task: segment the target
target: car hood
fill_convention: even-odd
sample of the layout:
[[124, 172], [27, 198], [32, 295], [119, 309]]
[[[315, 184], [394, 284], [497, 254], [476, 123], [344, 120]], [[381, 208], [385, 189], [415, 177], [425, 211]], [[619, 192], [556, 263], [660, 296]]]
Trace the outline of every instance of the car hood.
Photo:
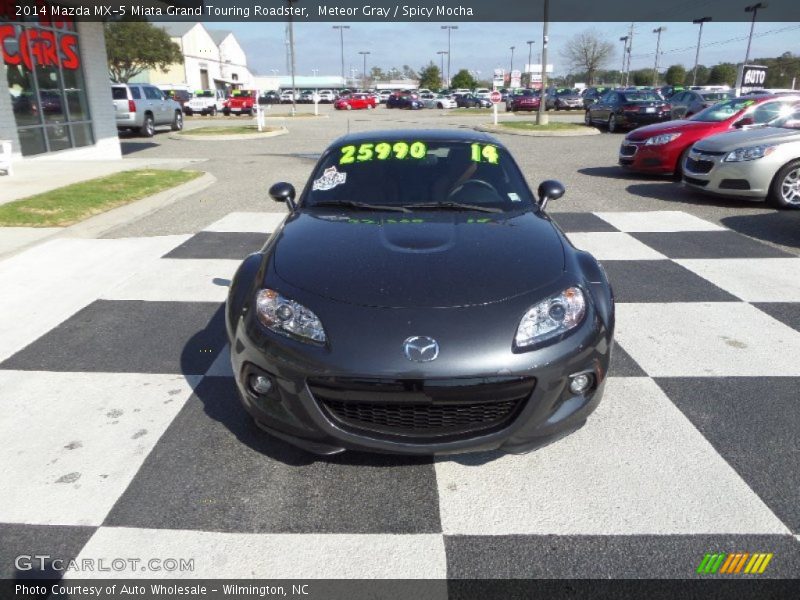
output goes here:
[[715, 152], [728, 152], [740, 147], [768, 143], [780, 143], [790, 141], [800, 141], [800, 131], [776, 127], [761, 127], [748, 130], [728, 132], [709, 137], [695, 144], [694, 149]]
[[673, 120], [640, 127], [629, 133], [625, 138], [630, 141], [641, 141], [654, 136], [678, 132], [685, 133], [705, 130], [721, 123], [712, 123], [699, 121], [685, 120]]
[[447, 307], [477, 305], [500, 301], [546, 285], [563, 274], [565, 266], [564, 251], [560, 236], [549, 221], [531, 212], [499, 214], [460, 212], [393, 213], [353, 212], [344, 213], [318, 209], [313, 212], [303, 212], [291, 217], [281, 231], [274, 247], [273, 262], [276, 275], [292, 286], [338, 301], [376, 307]]

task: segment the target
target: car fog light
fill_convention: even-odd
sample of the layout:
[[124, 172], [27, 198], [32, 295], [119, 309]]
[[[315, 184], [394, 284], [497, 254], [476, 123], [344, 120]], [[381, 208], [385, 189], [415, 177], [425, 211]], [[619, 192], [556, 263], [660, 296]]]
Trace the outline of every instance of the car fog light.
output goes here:
[[593, 378], [591, 374], [580, 374], [572, 377], [570, 381], [569, 388], [572, 393], [578, 395], [584, 394], [589, 389], [593, 382]]
[[264, 395], [270, 392], [272, 388], [272, 383], [268, 377], [263, 375], [251, 375], [249, 378], [249, 387], [256, 395]]

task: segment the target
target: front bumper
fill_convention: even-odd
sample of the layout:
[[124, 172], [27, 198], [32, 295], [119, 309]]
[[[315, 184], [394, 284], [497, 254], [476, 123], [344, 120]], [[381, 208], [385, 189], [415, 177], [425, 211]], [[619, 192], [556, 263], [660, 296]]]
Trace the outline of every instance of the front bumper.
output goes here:
[[729, 162], [724, 161], [725, 152], [713, 153], [692, 150], [684, 163], [683, 183], [687, 187], [715, 195], [763, 200], [768, 194], [772, 179], [780, 164], [772, 166], [770, 157], [749, 161]]
[[[601, 400], [613, 343], [612, 336], [592, 307], [581, 326], [563, 340], [541, 349], [523, 353], [489, 353], [486, 359], [451, 371], [428, 368], [436, 363], [407, 363], [406, 373], [391, 368], [369, 372], [343, 368], [341, 356], [335, 360], [319, 359], [322, 353], [315, 349], [306, 358], [307, 345], [273, 334], [246, 317], [239, 319], [233, 334], [231, 360], [243, 405], [263, 430], [316, 454], [333, 454], [346, 450], [428, 455], [499, 449], [508, 452], [525, 452], [546, 444], [581, 427]], [[526, 381], [530, 385], [503, 419], [488, 422], [487, 427], [471, 426], [465, 430], [420, 430], [416, 417], [408, 417], [397, 403], [389, 405], [383, 391], [390, 384], [403, 390], [400, 397], [411, 395], [410, 402], [419, 402], [421, 396], [429, 396], [431, 400], [421, 406], [446, 415], [455, 400], [470, 403], [474, 398], [459, 395], [474, 393], [476, 381], [492, 390], [492, 385]], [[590, 372], [595, 382], [585, 395], [574, 395], [568, 390], [570, 376]], [[250, 389], [248, 380], [250, 373], [267, 374], [273, 385], [269, 393], [259, 396]], [[373, 420], [341, 418], [343, 413], [354, 414], [362, 409], [382, 415]], [[400, 419], [411, 428], [392, 428]], [[379, 390], [372, 398], [364, 387]], [[430, 390], [448, 388], [444, 396]], [[330, 394], [339, 407], [332, 411]], [[396, 416], [387, 426], [386, 413]], [[333, 392], [324, 391], [325, 386], [335, 388]], [[342, 405], [354, 407], [350, 413]]]
[[659, 145], [647, 145], [642, 141], [634, 141], [624, 140], [620, 147], [618, 160], [619, 165], [627, 169], [638, 172], [658, 174], [671, 174], [675, 171], [681, 150], [669, 148], [669, 144]]
[[648, 113], [644, 112], [623, 112], [618, 117], [618, 127], [626, 129], [633, 129], [642, 126], [671, 120], [671, 115], [669, 111], [663, 112]]

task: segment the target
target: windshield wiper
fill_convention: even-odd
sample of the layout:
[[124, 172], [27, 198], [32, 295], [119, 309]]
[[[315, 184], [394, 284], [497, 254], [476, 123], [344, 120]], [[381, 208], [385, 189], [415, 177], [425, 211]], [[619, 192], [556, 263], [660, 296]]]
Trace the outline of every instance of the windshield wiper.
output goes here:
[[398, 205], [383, 205], [373, 204], [349, 200], [330, 200], [324, 201], [315, 202], [312, 207], [328, 206], [349, 207], [363, 210], [380, 211], [411, 212], [408, 208]]
[[504, 211], [501, 208], [463, 203], [444, 201], [446, 202], [432, 203], [407, 204], [403, 206], [408, 209], [414, 209], [431, 210], [444, 209], [467, 210], [494, 213], [500, 213]]

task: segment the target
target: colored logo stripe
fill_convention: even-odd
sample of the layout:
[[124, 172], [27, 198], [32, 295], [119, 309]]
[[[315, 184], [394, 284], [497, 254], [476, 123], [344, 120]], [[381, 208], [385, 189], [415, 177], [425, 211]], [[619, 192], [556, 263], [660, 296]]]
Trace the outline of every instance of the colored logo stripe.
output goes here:
[[714, 574], [718, 573], [723, 574], [762, 574], [766, 569], [773, 556], [773, 553], [756, 553], [752, 554], [744, 552], [745, 553], [706, 553], [696, 571], [699, 574]]

